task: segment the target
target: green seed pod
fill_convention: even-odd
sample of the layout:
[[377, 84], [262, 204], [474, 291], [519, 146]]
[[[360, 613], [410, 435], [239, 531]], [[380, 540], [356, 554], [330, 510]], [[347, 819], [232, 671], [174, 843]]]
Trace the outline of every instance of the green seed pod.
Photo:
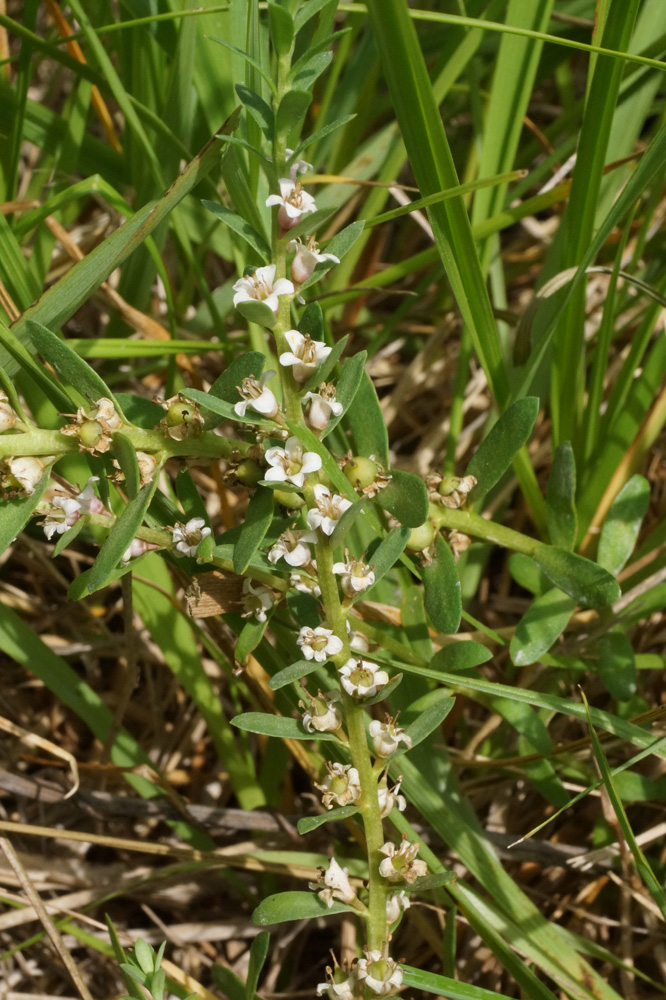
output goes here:
[[235, 469], [235, 474], [238, 480], [245, 485], [250, 486], [255, 486], [258, 482], [264, 478], [264, 471], [261, 467], [258, 462], [250, 458], [244, 458]]
[[358, 489], [363, 489], [371, 485], [377, 477], [379, 470], [378, 464], [371, 459], [364, 457], [355, 456], [345, 464], [344, 473], [351, 485]]
[[409, 541], [407, 543], [407, 548], [411, 551], [421, 551], [429, 546], [433, 540], [435, 532], [435, 527], [429, 520], [426, 523], [412, 530]]
[[195, 414], [195, 408], [194, 404], [179, 400], [170, 404], [166, 416], [166, 421], [169, 426], [178, 426], [192, 421]]
[[101, 424], [95, 420], [87, 420], [82, 422], [78, 430], [78, 436], [82, 446], [87, 449], [94, 449], [102, 439], [104, 435], [104, 430]]
[[289, 491], [275, 490], [274, 492], [274, 496], [277, 501], [285, 507], [292, 509], [299, 509], [303, 507], [305, 503], [304, 498], [297, 493]]

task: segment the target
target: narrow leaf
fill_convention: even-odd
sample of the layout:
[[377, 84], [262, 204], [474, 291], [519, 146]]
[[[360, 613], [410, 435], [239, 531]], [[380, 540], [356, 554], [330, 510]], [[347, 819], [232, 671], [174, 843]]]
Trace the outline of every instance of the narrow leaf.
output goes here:
[[329, 540], [329, 544], [333, 548], [343, 545], [347, 534], [365, 508], [367, 501], [365, 497], [347, 508], [337, 522]]
[[262, 487], [258, 487], [247, 508], [245, 519], [239, 539], [234, 547], [233, 564], [234, 571], [241, 575], [246, 571], [252, 558], [264, 539], [273, 519], [274, 498], [272, 492]]
[[[414, 722], [405, 727], [413, 748], [426, 739], [440, 726], [453, 707], [455, 699], [440, 690], [428, 694], [416, 701], [405, 710], [405, 715], [409, 717], [416, 712], [417, 717]], [[407, 751], [402, 746], [389, 757], [391, 761]]]
[[277, 690], [293, 682], [297, 681], [318, 669], [321, 665], [317, 660], [299, 660], [282, 669], [272, 676], [269, 682], [269, 686], [271, 690]]
[[353, 805], [336, 808], [328, 811], [318, 816], [306, 817], [300, 819], [297, 824], [298, 831], [302, 836], [314, 830], [326, 823], [337, 821], [347, 818], [359, 812], [359, 808]]
[[40, 323], [33, 320], [27, 320], [27, 328], [31, 339], [37, 351], [55, 370], [67, 384], [72, 386], [83, 396], [95, 401], [103, 397], [110, 398], [115, 402], [112, 392], [97, 373], [62, 340]]
[[500, 417], [478, 448], [465, 473], [476, 476], [478, 483], [469, 495], [475, 509], [480, 509], [487, 495], [507, 470], [516, 454], [529, 439], [537, 417], [539, 408], [539, 400], [535, 397], [525, 397], [514, 401]]
[[89, 572], [87, 583], [87, 592], [91, 594], [105, 586], [110, 582], [112, 574], [142, 523], [158, 484], [159, 475], [156, 473], [153, 480], [145, 485], [134, 499], [130, 500], [112, 528]]
[[403, 526], [392, 529], [380, 543], [369, 558], [368, 563], [375, 573], [375, 584], [379, 581], [393, 566], [404, 550], [409, 539], [411, 532], [408, 526]]
[[636, 664], [632, 644], [621, 625], [617, 625], [598, 639], [599, 665], [599, 673], [610, 694], [620, 701], [626, 701], [636, 693]]
[[392, 470], [390, 480], [386, 487], [380, 491], [377, 497], [377, 501], [383, 508], [391, 513], [401, 524], [411, 528], [418, 527], [426, 521], [428, 514], [428, 498], [426, 486], [421, 478], [411, 473], [400, 470]]
[[367, 697], [363, 699], [363, 704], [368, 707], [385, 700], [389, 698], [400, 684], [403, 678], [403, 673], [397, 673], [383, 687], [379, 689], [375, 695]]
[[288, 10], [276, 2], [269, 2], [268, 7], [270, 35], [273, 46], [278, 56], [288, 55], [290, 50], [294, 35], [294, 22]]
[[253, 941], [250, 948], [250, 954], [246, 985], [246, 1000], [253, 1000], [258, 983], [260, 974], [265, 962], [268, 952], [270, 937], [269, 932], [261, 932]]
[[473, 640], [462, 641], [450, 643], [437, 652], [430, 662], [430, 668], [451, 673], [472, 669], [492, 659], [492, 651], [482, 644]]
[[331, 907], [327, 907], [325, 903], [320, 900], [317, 892], [308, 892], [290, 891], [269, 896], [262, 901], [252, 914], [252, 922], [256, 925], [262, 926], [281, 923], [287, 921], [300, 920], [332, 915], [343, 912], [351, 912], [353, 908], [343, 903], [334, 901]]
[[[347, 415], [345, 422], [352, 432], [355, 445], [355, 453], [367, 457], [373, 455], [385, 471], [389, 468], [388, 437], [384, 416], [373, 384], [367, 372], [363, 371], [358, 389], [354, 397], [354, 402]], [[352, 357], [347, 364], [356, 359]]]
[[536, 663], [551, 647], [567, 626], [576, 605], [576, 600], [555, 587], [535, 599], [518, 624], [510, 645], [510, 653], [513, 663], [520, 666]]
[[551, 546], [541, 544], [535, 549], [534, 558], [537, 565], [554, 585], [584, 606], [595, 608], [601, 608], [609, 605], [620, 598], [620, 588], [614, 578], [603, 568], [579, 555]]
[[576, 490], [576, 474], [574, 452], [569, 441], [560, 444], [556, 449], [548, 482], [546, 502], [546, 519], [551, 542], [559, 547], [573, 551], [577, 532], [577, 518], [575, 502]]
[[[333, 237], [324, 248], [324, 252], [334, 255], [341, 261], [361, 235], [364, 228], [364, 221], [357, 221], [346, 227]], [[300, 287], [301, 290], [317, 282], [332, 268], [336, 266], [335, 262], [328, 260], [317, 262], [312, 273]]]
[[423, 567], [423, 581], [425, 593], [425, 607], [432, 623], [436, 629], [444, 634], [454, 634], [459, 628], [462, 612], [461, 588], [454, 556], [449, 546], [439, 534], [435, 537], [435, 557], [430, 564]]
[[258, 379], [262, 374], [265, 361], [264, 355], [257, 351], [252, 351], [243, 354], [233, 360], [211, 385], [210, 394], [233, 405], [241, 399], [237, 388], [241, 383], [243, 378], [252, 376]]
[[299, 86], [295, 89], [288, 91], [281, 100], [276, 114], [276, 126], [278, 133], [287, 136], [293, 131], [298, 130], [313, 98], [312, 92], [303, 88], [299, 81]]
[[245, 240], [265, 263], [270, 262], [271, 251], [263, 236], [259, 233], [237, 213], [217, 203], [203, 199], [202, 204], [209, 211]]
[[254, 91], [242, 84], [236, 84], [236, 91], [240, 100], [250, 113], [259, 125], [266, 138], [271, 142], [273, 141], [274, 123], [274, 118], [272, 110], [266, 102]]
[[[322, 382], [327, 382], [329, 378], [345, 349], [349, 338], [346, 334], [341, 340], [337, 342], [328, 355], [303, 387], [303, 391], [317, 391]], [[309, 333], [312, 339], [317, 339], [314, 333], [307, 329], [308, 323], [304, 322], [310, 306], [308, 306], [299, 324], [300, 332], [305, 333]], [[320, 310], [319, 303], [314, 303]], [[306, 317], [309, 321], [310, 316]]]
[[351, 412], [352, 403], [356, 404], [358, 397], [363, 390], [364, 377], [368, 377], [365, 372], [366, 352], [362, 351], [346, 360], [342, 366], [340, 376], [336, 384], [336, 400], [342, 404], [343, 410], [340, 416], [332, 416], [321, 436], [325, 438], [349, 412], [351, 419], [355, 419]]
[[140, 489], [140, 474], [136, 451], [130, 439], [123, 432], [115, 432], [113, 437], [114, 457], [117, 460], [124, 478], [125, 489], [130, 500], [136, 497]]
[[650, 497], [650, 485], [642, 475], [633, 475], [615, 497], [601, 530], [597, 560], [600, 566], [615, 575], [623, 568], [633, 551], [643, 518], [647, 510]]
[[34, 491], [30, 496], [0, 500], [0, 554], [2, 554], [24, 529], [40, 501], [50, 481], [51, 467], [49, 464], [36, 485]]
[[321, 740], [332, 740], [337, 742], [337, 737], [332, 733], [317, 733], [316, 737], [306, 731], [301, 721], [285, 717], [266, 714], [268, 713], [253, 712], [240, 715], [231, 720], [232, 724], [242, 730], [262, 735], [279, 737], [285, 739], [310, 740], [314, 739]]
[[241, 629], [234, 651], [235, 658], [242, 667], [246, 665], [248, 657], [261, 641], [268, 625], [268, 619], [261, 621], [255, 618], [250, 618]]

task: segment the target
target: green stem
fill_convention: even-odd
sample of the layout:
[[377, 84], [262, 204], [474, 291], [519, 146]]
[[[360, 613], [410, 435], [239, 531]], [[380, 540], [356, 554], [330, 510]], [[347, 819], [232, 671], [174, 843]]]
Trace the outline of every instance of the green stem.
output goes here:
[[438, 510], [437, 517], [438, 526], [457, 530], [469, 535], [489, 541], [506, 548], [529, 555], [533, 555], [540, 544], [539, 540], [532, 538], [503, 525], [490, 521], [471, 511], [442, 507]]
[[[252, 445], [242, 441], [231, 439], [208, 433], [187, 438], [181, 441], [168, 438], [159, 431], [142, 429], [132, 426], [123, 426], [122, 431], [123, 435], [130, 440], [136, 449], [152, 453], [162, 453], [167, 457], [197, 457], [208, 458], [212, 460], [230, 456], [235, 450], [245, 455]], [[25, 433], [11, 434], [7, 433], [0, 435], [0, 459], [10, 457], [40, 455], [50, 455], [57, 456], [79, 451], [78, 439], [61, 434], [59, 430], [31, 429]]]

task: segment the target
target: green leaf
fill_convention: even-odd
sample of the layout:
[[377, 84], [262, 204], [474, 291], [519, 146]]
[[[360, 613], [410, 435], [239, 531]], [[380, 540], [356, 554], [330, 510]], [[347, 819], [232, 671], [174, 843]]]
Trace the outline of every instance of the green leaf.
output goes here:
[[274, 116], [272, 111], [268, 104], [254, 91], [242, 84], [236, 84], [236, 92], [239, 98], [255, 120], [259, 125], [262, 131], [269, 142], [273, 142], [274, 124]]
[[364, 376], [367, 377], [365, 372], [366, 352], [362, 351], [348, 359], [342, 364], [340, 376], [336, 384], [336, 399], [343, 405], [343, 412], [338, 416], [332, 416], [322, 434], [322, 439], [326, 437], [348, 413], [353, 420], [351, 409], [352, 403], [356, 404], [358, 397], [362, 391]]
[[566, 627], [576, 606], [576, 600], [564, 593], [557, 587], [549, 590], [535, 599], [519, 622], [510, 644], [510, 654], [514, 664], [520, 666], [528, 665], [537, 662], [551, 647]]
[[[445, 871], [419, 877], [409, 887], [409, 891], [417, 893], [426, 892], [430, 890], [454, 883], [457, 879], [457, 874], [453, 871]], [[396, 888], [407, 888], [409, 884], [396, 884]]]
[[433, 669], [437, 669], [451, 673], [472, 669], [492, 659], [492, 653], [490, 649], [482, 644], [473, 640], [466, 640], [458, 642], [453, 642], [445, 646], [437, 652], [428, 665]]
[[[207, 526], [211, 527], [208, 513], [201, 495], [188, 469], [182, 468], [176, 476], [176, 493], [184, 512], [184, 519], [187, 521], [194, 518], [201, 518]], [[210, 541], [214, 546], [214, 537], [211, 533], [204, 541]], [[202, 542], [197, 552], [197, 557], [201, 558], [201, 548]]]
[[462, 612], [461, 588], [454, 556], [449, 546], [439, 534], [435, 538], [435, 556], [431, 563], [423, 568], [423, 581], [425, 593], [425, 608], [434, 627], [444, 634], [454, 634], [459, 628]]
[[139, 937], [134, 947], [134, 954], [139, 966], [144, 973], [151, 974], [154, 968], [154, 953], [152, 947], [143, 939]]
[[[355, 118], [357, 114], [350, 114], [334, 120], [321, 129], [307, 135], [305, 139], [297, 146], [293, 153], [289, 158], [287, 162], [288, 168], [301, 154], [301, 153], [311, 145], [317, 143], [324, 138], [349, 122]], [[358, 225], [358, 223], [354, 223], [351, 225]], [[337, 254], [341, 259], [341, 255]]]
[[259, 480], [257, 485], [261, 486], [273, 491], [277, 490], [284, 493], [296, 493], [300, 492], [300, 488], [296, 486], [292, 483], [279, 481]]
[[[355, 454], [366, 457], [373, 455], [385, 471], [389, 468], [388, 435], [383, 413], [373, 384], [368, 374], [363, 370], [358, 388], [354, 396], [353, 405], [346, 416], [345, 423], [353, 434]], [[344, 363], [347, 365], [356, 359], [357, 355]]]
[[358, 806], [352, 805], [336, 808], [328, 811], [320, 815], [302, 818], [298, 821], [297, 826], [299, 834], [304, 835], [318, 828], [328, 822], [338, 821], [349, 817], [359, 812]]
[[318, 669], [321, 665], [317, 660], [300, 660], [293, 663], [279, 671], [270, 678], [269, 687], [272, 690], [277, 690], [293, 682], [297, 681]]
[[249, 322], [272, 329], [276, 326], [277, 319], [270, 307], [264, 302], [256, 300], [249, 300], [239, 302], [236, 307], [239, 313]]
[[300, 92], [307, 93], [311, 101], [312, 97], [310, 91], [318, 77], [323, 73], [330, 63], [332, 58], [332, 52], [329, 51], [316, 54], [299, 68], [295, 67], [297, 70], [293, 77], [292, 82], [298, 90], [289, 93]]
[[411, 532], [408, 526], [400, 526], [391, 530], [375, 549], [368, 560], [368, 564], [375, 574], [375, 583], [379, 582], [393, 566], [404, 550], [409, 539]]
[[[364, 228], [364, 221], [357, 221], [344, 228], [330, 240], [324, 248], [324, 252], [334, 255], [341, 261], [361, 235]], [[300, 287], [300, 291], [320, 280], [323, 275], [337, 265], [332, 261], [322, 261], [317, 263], [312, 273]]]
[[[336, 343], [328, 355], [303, 387], [303, 392], [311, 391], [317, 392], [322, 382], [327, 382], [346, 347], [350, 336], [346, 335]], [[313, 340], [318, 338], [307, 328], [309, 323], [303, 321], [316, 317], [315, 311], [310, 316], [306, 315], [312, 307], [308, 306], [299, 323], [300, 332], [309, 334]], [[321, 308], [318, 303], [313, 303], [312, 306], [317, 306], [321, 314]], [[319, 326], [318, 317], [316, 322], [311, 325]], [[319, 338], [324, 334], [320, 329]]]
[[[426, 739], [440, 726], [453, 707], [455, 699], [441, 690], [429, 693], [418, 699], [405, 709], [405, 714], [408, 718], [416, 714], [415, 721], [405, 726], [406, 731], [411, 739], [413, 748]], [[392, 761], [399, 756], [408, 751], [401, 746], [388, 759]]]
[[290, 51], [294, 35], [294, 23], [290, 13], [286, 9], [275, 2], [269, 2], [268, 5], [270, 37], [274, 48], [278, 56], [288, 55]]
[[425, 612], [423, 589], [419, 586], [413, 585], [404, 588], [401, 609], [403, 631], [408, 642], [414, 652], [426, 661], [430, 660], [434, 654]]
[[235, 657], [239, 664], [245, 666], [247, 662], [248, 657], [261, 641], [268, 625], [268, 619], [261, 621], [251, 617], [244, 625], [241, 630], [236, 644], [234, 650]]
[[492, 991], [450, 978], [400, 964], [403, 972], [403, 984], [408, 987], [436, 994], [449, 1000], [511, 1000], [507, 995]]
[[[324, 322], [322, 309], [319, 302], [315, 301], [308, 304], [301, 315], [297, 325], [299, 330], [303, 335], [308, 334], [312, 340], [323, 341], [324, 337]], [[318, 386], [320, 379], [317, 378], [317, 371], [305, 385], [302, 390], [307, 391], [315, 386]], [[346, 344], [348, 340], [348, 334], [341, 340]], [[337, 348], [336, 344], [330, 353], [333, 353]], [[326, 362], [322, 362], [321, 369]]]
[[332, 740], [337, 742], [337, 737], [332, 733], [325, 732], [314, 735], [307, 732], [300, 720], [257, 712], [243, 713], [231, 720], [232, 724], [242, 730], [262, 735], [279, 737], [285, 739], [310, 740], [314, 739], [321, 740]]
[[298, 130], [313, 98], [312, 92], [299, 87], [288, 91], [283, 97], [277, 109], [276, 122], [276, 128], [279, 135], [287, 136], [293, 131]]
[[130, 500], [116, 521], [89, 572], [87, 580], [87, 592], [91, 594], [105, 586], [110, 582], [114, 571], [142, 523], [158, 484], [159, 474], [156, 470], [154, 478], [142, 488], [135, 498]]
[[403, 525], [411, 528], [418, 527], [426, 521], [428, 514], [428, 498], [426, 486], [421, 478], [411, 473], [400, 470], [391, 470], [391, 478], [387, 486], [378, 493], [377, 501], [383, 508], [391, 513]]
[[[74, 399], [79, 400], [78, 394], [65, 391], [54, 375], [41, 364], [35, 360], [30, 352], [23, 344], [19, 338], [17, 330], [18, 321], [13, 326], [11, 332], [0, 320], [0, 344], [6, 351], [0, 353], [0, 361], [7, 373], [13, 373], [20, 369], [28, 373], [46, 397], [58, 411], [64, 413], [71, 412]], [[22, 336], [26, 338], [26, 330]]]
[[136, 497], [140, 489], [140, 474], [136, 451], [130, 439], [123, 432], [115, 432], [113, 436], [113, 455], [118, 462], [125, 481], [125, 489], [130, 500]]
[[316, 892], [306, 892], [292, 891], [271, 895], [264, 899], [254, 911], [252, 915], [252, 922], [256, 925], [262, 926], [291, 921], [330, 916], [338, 913], [354, 911], [352, 907], [340, 902], [334, 901], [331, 907], [327, 907], [320, 899]]
[[126, 393], [118, 393], [115, 398], [129, 422], [145, 429], [154, 429], [163, 417], [165, 411], [157, 404], [143, 397]]
[[235, 212], [218, 203], [203, 199], [202, 203], [206, 209], [212, 213], [231, 229], [245, 240], [265, 263], [269, 263], [271, 256], [271, 251], [263, 236], [254, 229], [248, 222]]
[[8, 547], [21, 533], [30, 519], [41, 499], [49, 483], [52, 465], [45, 467], [44, 473], [30, 496], [5, 500], [0, 500], [0, 554], [5, 552]]
[[363, 699], [363, 706], [369, 706], [376, 704], [389, 698], [400, 684], [403, 678], [403, 673], [396, 673], [382, 688], [378, 690], [376, 694]]
[[648, 508], [650, 496], [650, 485], [642, 475], [633, 475], [613, 500], [601, 531], [597, 560], [600, 566], [615, 575], [623, 568], [633, 551], [643, 518]]
[[337, 7], [337, 0], [309, 0], [309, 2], [300, 7], [295, 16], [294, 21], [295, 29], [298, 33], [311, 18], [315, 16], [323, 8], [327, 6], [332, 6]]
[[37, 351], [55, 370], [58, 375], [84, 397], [88, 397], [94, 402], [105, 396], [115, 402], [113, 394], [97, 373], [62, 340], [40, 323], [33, 320], [27, 320], [27, 328], [31, 339]]
[[217, 414], [225, 419], [235, 421], [267, 426], [273, 426], [273, 422], [269, 422], [259, 413], [251, 408], [247, 410], [245, 416], [241, 416], [236, 413], [232, 404], [209, 393], [194, 389], [182, 388], [181, 394], [198, 403], [203, 411], [209, 411], [208, 413], [202, 412], [206, 426], [215, 425], [209, 414]]
[[216, 986], [228, 1000], [246, 1000], [246, 994], [245, 985], [242, 981], [232, 970], [225, 966], [218, 963], [213, 963], [211, 970], [212, 977]]
[[269, 932], [261, 932], [253, 941], [250, 948], [250, 954], [246, 985], [246, 1000], [253, 1000], [258, 983], [260, 974], [265, 962], [268, 952], [270, 937]]
[[52, 553], [52, 558], [56, 558], [61, 552], [70, 545], [86, 525], [86, 518], [79, 518], [69, 529], [59, 536]]
[[517, 584], [537, 596], [545, 592], [548, 588], [548, 582], [532, 558], [524, 553], [513, 553], [509, 559], [509, 568], [511, 575]]
[[574, 453], [569, 441], [560, 444], [556, 449], [548, 482], [546, 502], [546, 512], [547, 524], [551, 542], [559, 547], [573, 551], [577, 533], [577, 518], [575, 502], [576, 490], [576, 473]]
[[252, 351], [245, 353], [234, 359], [212, 384], [209, 391], [211, 395], [233, 404], [239, 401], [240, 397], [237, 388], [244, 378], [252, 376], [259, 379], [263, 371], [266, 357], [260, 352]]
[[606, 687], [612, 696], [620, 701], [626, 701], [636, 693], [636, 666], [633, 648], [630, 640], [621, 625], [617, 625], [598, 639], [597, 645], [599, 656], [599, 673]]
[[620, 588], [614, 578], [603, 568], [579, 555], [551, 546], [539, 544], [534, 553], [534, 559], [537, 565], [554, 585], [584, 606], [595, 608], [601, 608], [609, 605], [620, 598]]
[[538, 415], [539, 401], [536, 397], [524, 397], [513, 402], [499, 418], [479, 447], [466, 470], [466, 474], [473, 475], [479, 480], [469, 496], [475, 509], [481, 508], [488, 493], [499, 481], [518, 452], [529, 439]]
[[240, 536], [234, 547], [233, 564], [234, 571], [240, 575], [246, 571], [252, 558], [263, 541], [270, 526], [273, 518], [274, 500], [273, 493], [263, 487], [258, 487], [248, 505]]
[[333, 548], [343, 545], [348, 532], [352, 527], [364, 509], [367, 503], [367, 498], [364, 497], [346, 509], [337, 522], [329, 540], [329, 544]]

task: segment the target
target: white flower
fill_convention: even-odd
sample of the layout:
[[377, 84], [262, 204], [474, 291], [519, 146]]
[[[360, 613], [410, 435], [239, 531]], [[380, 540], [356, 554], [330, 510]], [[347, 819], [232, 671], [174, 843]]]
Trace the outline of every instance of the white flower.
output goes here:
[[403, 889], [398, 893], [394, 893], [389, 896], [387, 900], [387, 923], [392, 924], [397, 921], [402, 911], [410, 908], [410, 901], [408, 896]]
[[14, 427], [16, 422], [17, 416], [9, 402], [8, 396], [0, 389], [0, 434]]
[[406, 749], [412, 749], [412, 740], [405, 730], [397, 725], [395, 720], [387, 716], [386, 721], [372, 720], [369, 726], [369, 730], [375, 754], [379, 757], [388, 757], [398, 749], [400, 741], [405, 744]]
[[102, 502], [95, 494], [92, 484], [97, 481], [99, 477], [90, 477], [82, 491], [74, 498], [56, 496], [52, 502], [51, 507], [43, 523], [43, 527], [46, 537], [50, 541], [54, 534], [63, 534], [78, 521], [80, 517], [86, 514], [109, 514]]
[[211, 528], [205, 525], [204, 518], [194, 518], [189, 520], [185, 525], [179, 523], [174, 527], [172, 532], [173, 540], [176, 544], [176, 551], [186, 556], [195, 557], [199, 546], [205, 537], [211, 534]]
[[290, 178], [279, 178], [280, 195], [272, 194], [266, 200], [266, 207], [279, 206], [278, 221], [282, 230], [286, 231], [295, 226], [300, 220], [302, 215], [316, 211], [315, 199], [310, 194], [303, 190], [299, 182]]
[[333, 254], [325, 253], [320, 253], [316, 240], [312, 236], [307, 239], [305, 246], [299, 238], [289, 241], [286, 251], [296, 253], [291, 265], [291, 275], [295, 284], [302, 284], [310, 277], [319, 262], [330, 261], [336, 264], [340, 263], [339, 258]]
[[245, 578], [243, 584], [243, 604], [244, 610], [241, 617], [249, 617], [254, 616], [259, 622], [263, 622], [267, 620], [267, 613], [276, 601], [273, 592], [268, 588], [262, 585], [258, 585], [254, 587], [250, 579]]
[[373, 585], [375, 581], [375, 574], [363, 561], [350, 560], [346, 551], [346, 561], [333, 564], [333, 573], [341, 576], [341, 584], [343, 592], [347, 597], [352, 598], [359, 593]]
[[253, 274], [243, 277], [236, 281], [233, 287], [234, 292], [233, 305], [237, 306], [240, 302], [249, 301], [263, 301], [276, 315], [279, 307], [279, 295], [293, 295], [294, 287], [290, 280], [282, 278], [275, 280], [276, 265], [272, 264], [257, 268]]
[[404, 837], [399, 849], [391, 842], [386, 842], [379, 851], [386, 856], [379, 866], [379, 874], [390, 882], [400, 882], [405, 881], [412, 885], [417, 878], [427, 874], [427, 866], [425, 862], [416, 858], [419, 848], [418, 843], [411, 843]]
[[306, 334], [305, 336], [296, 330], [287, 330], [284, 336], [292, 351], [282, 353], [279, 358], [280, 364], [285, 367], [293, 366], [292, 373], [296, 382], [306, 382], [333, 349], [322, 342], [313, 340]]
[[329, 489], [321, 484], [316, 484], [313, 489], [315, 500], [317, 507], [309, 510], [307, 514], [307, 522], [310, 528], [315, 529], [319, 527], [323, 533], [330, 536], [333, 532], [338, 520], [347, 509], [352, 506], [351, 501], [347, 500], [336, 494], [332, 495]]
[[151, 543], [142, 539], [135, 537], [126, 550], [122, 557], [122, 562], [125, 563], [129, 562], [131, 558], [136, 558], [150, 550], [158, 549], [160, 547], [157, 544]]
[[[321, 597], [321, 589], [317, 581], [310, 577], [297, 574], [291, 574], [290, 579], [290, 586], [300, 592], [310, 594], [316, 598]], [[312, 566], [314, 567], [315, 563], [313, 559]]]
[[327, 870], [320, 869], [321, 874], [320, 878], [324, 881], [326, 888], [320, 890], [320, 883], [309, 883], [311, 889], [319, 890], [319, 897], [330, 909], [335, 899], [347, 903], [352, 903], [356, 898], [356, 893], [348, 880], [348, 869], [340, 867], [335, 858], [331, 858]]
[[313, 543], [317, 541], [316, 533], [312, 531], [295, 531], [291, 529], [287, 529], [274, 544], [268, 552], [268, 560], [275, 565], [280, 558], [284, 558], [288, 565], [295, 567], [305, 567], [311, 563], [312, 555], [307, 543]]
[[[342, 714], [337, 704], [341, 699], [341, 691], [324, 692], [319, 691], [316, 698], [309, 697], [311, 703], [303, 715], [303, 725], [308, 732], [335, 732], [342, 727]], [[304, 702], [299, 702], [300, 707], [304, 707]]]
[[[304, 160], [298, 159], [290, 166], [290, 176], [292, 181], [295, 182], [299, 173], [303, 173], [313, 169], [313, 165]], [[288, 160], [293, 155], [294, 151], [289, 148], [285, 148], [285, 159]]]
[[14, 458], [8, 458], [5, 463], [6, 477], [2, 488], [15, 489], [17, 485], [29, 497], [35, 492], [35, 488], [42, 477], [45, 468], [44, 464], [39, 458], [32, 456], [22, 456]]
[[303, 655], [307, 660], [314, 660], [318, 662], [323, 662], [329, 658], [338, 654], [343, 649], [343, 643], [338, 637], [334, 635], [332, 630], [319, 626], [313, 629], [305, 626], [300, 629], [297, 644], [301, 646]]
[[367, 638], [359, 632], [354, 632], [349, 629], [349, 633], [350, 637], [349, 641], [350, 649], [359, 652], [369, 652], [369, 643]]
[[344, 806], [358, 802], [362, 793], [358, 770], [352, 766], [328, 762], [326, 764], [328, 774], [324, 779], [322, 784], [315, 783], [315, 787], [322, 791], [322, 800], [325, 808], [329, 810], [336, 806]]
[[265, 480], [273, 482], [290, 482], [299, 488], [303, 487], [307, 475], [312, 472], [317, 471], [322, 468], [322, 458], [314, 452], [304, 452], [302, 444], [297, 437], [293, 436], [287, 439], [284, 448], [272, 447], [266, 450], [265, 459], [271, 467], [266, 473]]
[[343, 412], [343, 405], [336, 400], [336, 391], [334, 385], [322, 383], [318, 393], [308, 392], [304, 394], [303, 399], [304, 405], [310, 404], [306, 417], [308, 423], [314, 430], [321, 430], [325, 429], [329, 421], [331, 414], [338, 416]]
[[377, 790], [381, 818], [386, 818], [395, 806], [401, 812], [405, 811], [407, 805], [405, 797], [400, 794], [400, 788], [402, 777], [400, 777], [392, 789], [389, 790], [385, 777], [379, 784]]
[[276, 398], [272, 391], [264, 386], [277, 373], [272, 370], [266, 370], [258, 380], [253, 376], [249, 376], [241, 380], [241, 385], [236, 388], [243, 399], [234, 405], [234, 410], [238, 416], [244, 417], [248, 406], [265, 416], [272, 418], [276, 416], [279, 408]]
[[380, 669], [372, 662], [351, 658], [339, 670], [342, 686], [353, 697], [361, 698], [374, 696], [381, 687], [388, 683], [389, 677], [385, 671]]
[[[317, 996], [322, 996], [325, 992], [330, 1000], [355, 1000], [355, 980], [351, 974], [337, 983], [333, 977], [335, 974], [329, 968], [326, 973], [330, 973], [330, 981], [318, 984], [316, 990]], [[341, 974], [342, 970], [335, 970]]]
[[367, 957], [359, 960], [356, 967], [356, 976], [359, 981], [363, 982], [371, 991], [379, 996], [386, 997], [393, 993], [401, 987], [403, 980], [403, 973], [398, 964], [387, 955], [386, 959], [378, 949], [367, 952]]

